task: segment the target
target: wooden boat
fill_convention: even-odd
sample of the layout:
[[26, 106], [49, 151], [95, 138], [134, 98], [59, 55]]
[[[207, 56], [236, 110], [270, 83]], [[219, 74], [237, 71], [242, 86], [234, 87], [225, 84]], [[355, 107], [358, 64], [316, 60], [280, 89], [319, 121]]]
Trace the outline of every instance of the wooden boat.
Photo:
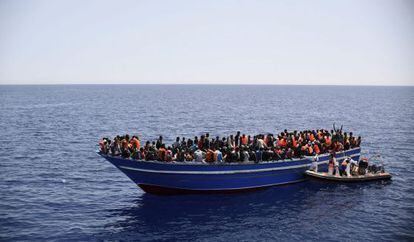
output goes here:
[[[313, 157], [306, 157], [295, 159], [254, 163], [253, 162], [217, 163], [209, 164], [198, 162], [172, 162], [146, 161], [136, 160], [103, 154], [98, 151], [98, 154], [107, 160], [124, 173], [136, 184], [146, 192], [157, 194], [218, 193], [226, 193], [246, 191], [260, 189], [272, 186], [298, 182], [305, 180], [305, 172], [311, 165]], [[361, 148], [357, 147], [337, 154], [336, 158], [339, 162], [349, 156], [358, 161], [360, 157]], [[329, 160], [330, 154], [326, 153], [319, 156], [318, 168], [322, 170], [327, 170], [327, 165]]]
[[388, 180], [392, 178], [391, 174], [386, 172], [374, 173], [368, 173], [365, 175], [354, 175], [349, 177], [345, 176], [340, 176], [330, 175], [326, 172], [317, 172], [309, 170], [308, 169], [305, 173], [308, 177], [317, 179], [322, 180], [336, 182], [361, 182], [377, 180]]

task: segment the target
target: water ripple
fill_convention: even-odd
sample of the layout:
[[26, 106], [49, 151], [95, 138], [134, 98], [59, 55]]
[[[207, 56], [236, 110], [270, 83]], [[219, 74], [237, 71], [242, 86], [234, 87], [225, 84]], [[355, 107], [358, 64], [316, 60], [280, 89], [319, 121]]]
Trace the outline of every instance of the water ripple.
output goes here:
[[[414, 88], [374, 87], [227, 86], [116, 86], [0, 86], [0, 128], [2, 132], [0, 139], [0, 240], [195, 240], [199, 241], [258, 240], [304, 241], [313, 240], [329, 241], [380, 240], [414, 240], [414, 142]], [[225, 136], [239, 129], [249, 134], [279, 131], [283, 129], [304, 129], [329, 128], [332, 122], [345, 124], [345, 128], [363, 136], [363, 152], [370, 155], [380, 152], [388, 169], [395, 177], [391, 182], [377, 182], [366, 184], [338, 185], [310, 182], [274, 188], [247, 194], [207, 196], [176, 196], [162, 197], [145, 194], [120, 172], [95, 154], [98, 137], [127, 133], [139, 134], [144, 140], [163, 134], [169, 143], [177, 136], [199, 135], [203, 132]], [[326, 102], [326, 98], [307, 98], [318, 94], [334, 95], [335, 99]]]

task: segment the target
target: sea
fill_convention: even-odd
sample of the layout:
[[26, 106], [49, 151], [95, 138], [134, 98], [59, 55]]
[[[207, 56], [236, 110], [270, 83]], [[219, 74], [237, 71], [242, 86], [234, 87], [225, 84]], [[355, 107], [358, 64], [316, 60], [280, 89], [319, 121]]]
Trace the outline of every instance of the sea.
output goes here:
[[[336, 86], [224, 85], [52, 85], [10, 86], [2, 85], [0, 92], [0, 241], [7, 241], [212, 241], [414, 241], [414, 87]], [[161, 134], [169, 144], [177, 137], [192, 137], [208, 132], [213, 136], [235, 134], [238, 130], [245, 134], [276, 133], [284, 130], [331, 129], [333, 124], [362, 137], [362, 154], [366, 157], [380, 154], [385, 167], [393, 176], [391, 181], [349, 185], [324, 183], [309, 181], [276, 187], [254, 192], [226, 195], [196, 195], [158, 196], [145, 193], [112, 165], [96, 154], [100, 138], [124, 134], [139, 135], [143, 141], [156, 139]]]

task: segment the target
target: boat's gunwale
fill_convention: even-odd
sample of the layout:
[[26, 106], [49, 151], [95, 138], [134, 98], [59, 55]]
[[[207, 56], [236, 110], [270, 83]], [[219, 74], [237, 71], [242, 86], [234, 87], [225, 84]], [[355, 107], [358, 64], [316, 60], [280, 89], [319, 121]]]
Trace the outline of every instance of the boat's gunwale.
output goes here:
[[[212, 163], [202, 162], [190, 161], [176, 162], [174, 161], [170, 162], [151, 160], [136, 160], [129, 158], [123, 158], [119, 156], [113, 156], [104, 154], [98, 150], [96, 153], [101, 156], [105, 158], [107, 157], [111, 159], [116, 159], [120, 160], [137, 162], [142, 163], [166, 164], [175, 165], [187, 165], [210, 166], [226, 166], [231, 165], [229, 166], [235, 165], [233, 166], [240, 165], [252, 165], [269, 164], [273, 164], [288, 163], [306, 160], [313, 159], [314, 156], [304, 156], [303, 158], [283, 159], [285, 160], [269, 161], [255, 162], [251, 161], [247, 162], [234, 162], [230, 163], [226, 162], [221, 162], [223, 163], [217, 162]], [[339, 154], [343, 154], [347, 152], [360, 149], [360, 147], [350, 149], [346, 150], [336, 153]], [[321, 157], [325, 157], [330, 155], [330, 153], [325, 153], [318, 156]]]

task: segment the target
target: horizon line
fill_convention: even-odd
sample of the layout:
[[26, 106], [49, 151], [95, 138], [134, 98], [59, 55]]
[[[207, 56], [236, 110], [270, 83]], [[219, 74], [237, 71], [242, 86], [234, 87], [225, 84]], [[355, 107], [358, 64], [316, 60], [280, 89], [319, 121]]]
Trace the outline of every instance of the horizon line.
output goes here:
[[34, 83], [28, 84], [30, 83], [18, 83], [14, 84], [8, 83], [0, 83], [0, 86], [73, 86], [102, 85], [108, 85], [106, 86], [115, 85], [172, 85], [170, 86], [177, 85], [175, 86], [183, 85], [181, 86], [188, 85], [195, 85], [206, 86], [210, 85], [231, 86], [340, 86], [373, 87], [414, 87], [414, 83], [406, 85], [407, 84], [396, 84], [392, 85], [388, 84], [381, 84], [377, 85], [373, 84], [286, 84], [280, 83], [282, 84], [264, 83], [254, 83], [256, 84], [250, 83], [48, 83], [40, 83], [38, 84]]

